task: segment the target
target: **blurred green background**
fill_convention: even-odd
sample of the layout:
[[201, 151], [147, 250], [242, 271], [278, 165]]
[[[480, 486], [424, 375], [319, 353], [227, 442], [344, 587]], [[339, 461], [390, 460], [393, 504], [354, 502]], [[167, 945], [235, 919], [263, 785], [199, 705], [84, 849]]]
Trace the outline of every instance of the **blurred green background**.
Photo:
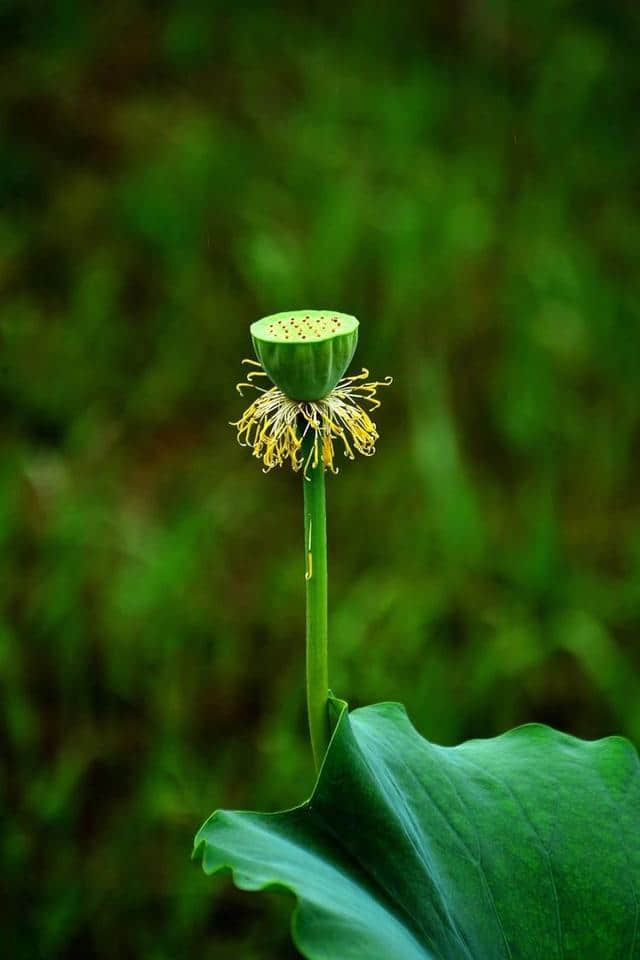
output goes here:
[[349, 463], [329, 482], [331, 686], [354, 705], [382, 699], [402, 699], [420, 732], [445, 745], [537, 719], [589, 738], [620, 731], [640, 742], [638, 623], [640, 619], [640, 237], [639, 16], [638, 3], [460, 0], [451, 3], [226, 5], [201, 0], [50, 4], [5, 0], [0, 7], [2, 144], [0, 150], [1, 417], [0, 502], [1, 857], [6, 915], [2, 932], [7, 958], [267, 960], [289, 958], [286, 895], [241, 896], [225, 878], [207, 879], [189, 859], [194, 831], [215, 806], [273, 809], [302, 800], [313, 785], [303, 695], [303, 570], [300, 478], [282, 470], [265, 478], [227, 425], [244, 407], [234, 388], [249, 350], [248, 324], [261, 315], [291, 307], [328, 307], [361, 317], [360, 363], [395, 380], [375, 418], [382, 436], [375, 459]]

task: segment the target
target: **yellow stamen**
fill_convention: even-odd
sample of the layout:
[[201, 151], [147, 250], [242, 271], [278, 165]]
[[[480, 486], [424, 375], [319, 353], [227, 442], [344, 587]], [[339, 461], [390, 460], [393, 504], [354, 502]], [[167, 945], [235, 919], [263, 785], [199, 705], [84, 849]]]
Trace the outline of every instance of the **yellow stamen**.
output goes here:
[[[315, 467], [321, 461], [325, 467], [337, 474], [338, 470], [334, 462], [336, 440], [342, 445], [345, 458], [354, 459], [354, 450], [365, 456], [373, 456], [378, 438], [377, 427], [368, 414], [381, 406], [376, 394], [377, 388], [390, 385], [393, 379], [389, 376], [382, 381], [365, 381], [370, 372], [364, 368], [360, 374], [343, 378], [331, 392], [321, 400], [304, 402], [292, 400], [276, 387], [266, 389], [252, 382], [255, 377], [267, 376], [258, 362], [244, 359], [243, 363], [260, 368], [247, 373], [247, 380], [237, 385], [237, 389], [242, 395], [242, 388], [252, 388], [260, 394], [244, 412], [238, 421], [232, 423], [237, 429], [237, 438], [240, 445], [250, 447], [255, 457], [262, 460], [265, 473], [288, 462], [296, 472], [303, 468], [306, 477], [309, 466]], [[311, 429], [314, 440], [305, 459], [301, 452], [303, 435]], [[368, 405], [368, 412], [361, 404]]]

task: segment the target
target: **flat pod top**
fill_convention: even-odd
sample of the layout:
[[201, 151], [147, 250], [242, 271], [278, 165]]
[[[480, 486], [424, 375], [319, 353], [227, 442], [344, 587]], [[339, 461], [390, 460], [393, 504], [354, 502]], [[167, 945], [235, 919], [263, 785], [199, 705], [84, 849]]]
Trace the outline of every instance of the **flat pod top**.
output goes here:
[[299, 401], [320, 400], [333, 389], [347, 370], [356, 349], [359, 323], [355, 317], [329, 310], [297, 310], [270, 315], [253, 323], [250, 329], [256, 355], [274, 384], [288, 396]]

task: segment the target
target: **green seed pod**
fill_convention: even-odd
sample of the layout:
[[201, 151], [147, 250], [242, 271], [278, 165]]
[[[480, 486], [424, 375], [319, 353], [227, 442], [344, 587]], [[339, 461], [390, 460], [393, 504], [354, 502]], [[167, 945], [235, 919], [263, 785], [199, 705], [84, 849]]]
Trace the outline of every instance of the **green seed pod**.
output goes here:
[[253, 323], [250, 329], [256, 355], [274, 384], [290, 398], [300, 401], [314, 401], [325, 397], [345, 374], [356, 348], [359, 322], [355, 317], [326, 310], [300, 310], [280, 313], [265, 317]]

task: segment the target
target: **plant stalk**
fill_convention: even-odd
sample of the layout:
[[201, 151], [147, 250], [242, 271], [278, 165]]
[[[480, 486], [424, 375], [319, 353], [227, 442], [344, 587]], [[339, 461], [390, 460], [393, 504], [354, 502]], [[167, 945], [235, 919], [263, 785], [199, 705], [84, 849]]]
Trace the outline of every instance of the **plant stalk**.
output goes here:
[[[305, 566], [306, 594], [306, 678], [308, 719], [312, 749], [316, 770], [320, 768], [329, 743], [328, 692], [328, 594], [325, 476], [325, 465], [320, 461], [317, 466], [309, 465], [303, 480], [304, 502]], [[312, 431], [308, 431], [303, 447], [305, 458], [309, 455], [313, 445]]]

